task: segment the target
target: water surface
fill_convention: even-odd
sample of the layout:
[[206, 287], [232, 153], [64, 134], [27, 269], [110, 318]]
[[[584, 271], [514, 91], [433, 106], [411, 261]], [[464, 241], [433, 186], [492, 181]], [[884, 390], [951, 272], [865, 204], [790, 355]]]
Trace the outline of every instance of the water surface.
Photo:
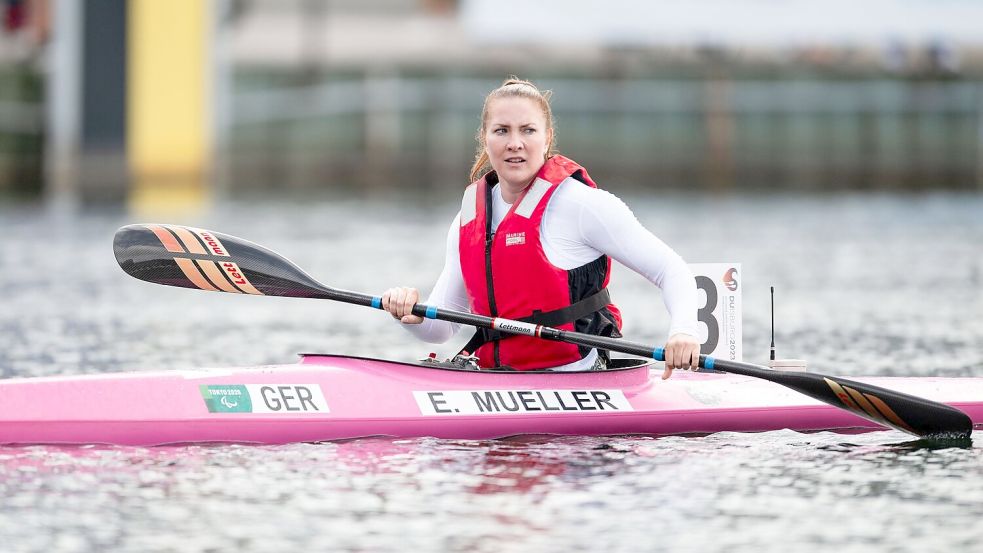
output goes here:
[[[856, 435], [780, 431], [756, 434], [722, 433], [699, 437], [526, 437], [489, 441], [363, 439], [336, 443], [275, 446], [71, 447], [0, 447], [0, 538], [8, 551], [273, 551], [300, 550], [376, 551], [652, 551], [973, 550], [983, 545], [983, 462], [980, 447], [931, 449], [894, 430]], [[768, 286], [776, 286], [779, 352], [807, 360], [814, 370], [845, 375], [983, 376], [983, 197], [972, 195], [711, 198], [626, 196], [639, 219], [692, 262], [735, 261], [743, 263], [745, 360], [760, 362], [768, 356]], [[301, 351], [320, 351], [406, 360], [452, 353], [468, 336], [444, 345], [421, 345], [378, 311], [324, 301], [232, 296], [156, 286], [127, 277], [115, 264], [111, 244], [116, 227], [145, 220], [110, 208], [67, 215], [5, 202], [0, 209], [0, 373], [3, 377], [288, 363]], [[444, 236], [456, 208], [453, 202], [425, 208], [405, 203], [322, 199], [315, 202], [254, 201], [226, 203], [201, 215], [166, 218], [254, 240], [287, 256], [327, 285], [371, 293], [399, 283], [427, 289], [441, 268]], [[657, 290], [638, 276], [618, 267], [611, 292], [626, 314], [628, 339], [656, 343], [664, 339], [669, 324]]]

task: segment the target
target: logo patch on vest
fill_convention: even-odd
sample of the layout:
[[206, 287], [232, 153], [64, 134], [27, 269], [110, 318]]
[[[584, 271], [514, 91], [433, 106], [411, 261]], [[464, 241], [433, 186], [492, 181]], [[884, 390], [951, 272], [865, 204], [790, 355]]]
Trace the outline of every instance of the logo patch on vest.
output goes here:
[[508, 246], [525, 244], [525, 232], [507, 233], [505, 245]]

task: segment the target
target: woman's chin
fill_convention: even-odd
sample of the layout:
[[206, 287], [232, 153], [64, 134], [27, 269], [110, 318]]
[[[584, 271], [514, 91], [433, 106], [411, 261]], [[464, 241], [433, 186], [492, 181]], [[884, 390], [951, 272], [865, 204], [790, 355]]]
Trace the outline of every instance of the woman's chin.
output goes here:
[[526, 165], [522, 166], [508, 166], [499, 171], [498, 170], [499, 177], [504, 179], [511, 183], [518, 184], [528, 183], [535, 177], [536, 172]]

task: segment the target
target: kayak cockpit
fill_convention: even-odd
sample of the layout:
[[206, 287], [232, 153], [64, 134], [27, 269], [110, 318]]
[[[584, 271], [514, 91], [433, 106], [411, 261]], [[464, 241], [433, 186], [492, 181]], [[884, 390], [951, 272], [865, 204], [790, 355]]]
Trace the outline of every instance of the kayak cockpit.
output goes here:
[[[386, 360], [389, 364], [420, 368], [468, 373], [495, 374], [508, 374], [512, 375], [527, 374], [549, 375], [566, 374], [579, 374], [575, 372], [561, 372], [549, 370], [537, 370], [519, 371], [507, 368], [485, 369], [475, 369], [446, 362], [427, 359], [416, 362], [410, 362]], [[320, 365], [331, 364], [342, 359], [378, 362], [378, 359], [368, 357], [334, 354], [310, 353], [300, 353], [300, 365]], [[655, 360], [650, 360], [631, 358], [613, 358], [609, 363], [608, 368], [602, 371], [581, 371], [581, 373], [599, 374], [624, 371], [636, 369], [653, 364]]]

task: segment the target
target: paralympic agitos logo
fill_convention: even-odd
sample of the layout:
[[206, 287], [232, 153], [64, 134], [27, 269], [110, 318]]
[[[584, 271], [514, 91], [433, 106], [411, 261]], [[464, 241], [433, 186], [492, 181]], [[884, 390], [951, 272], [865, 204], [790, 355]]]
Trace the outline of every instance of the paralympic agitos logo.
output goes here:
[[722, 281], [723, 283], [729, 291], [736, 291], [738, 288], [738, 272], [736, 268], [730, 268], [723, 276]]

